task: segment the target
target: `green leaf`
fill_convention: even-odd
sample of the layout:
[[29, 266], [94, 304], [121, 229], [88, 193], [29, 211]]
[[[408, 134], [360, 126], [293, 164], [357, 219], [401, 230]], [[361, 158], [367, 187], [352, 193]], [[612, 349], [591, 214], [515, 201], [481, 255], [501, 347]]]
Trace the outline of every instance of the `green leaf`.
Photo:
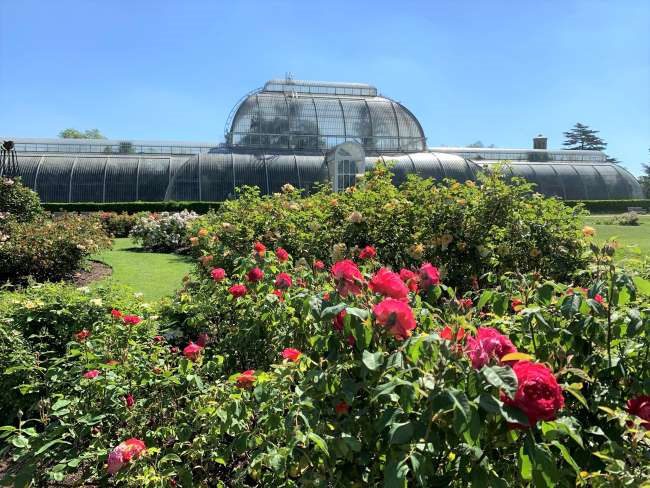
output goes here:
[[313, 432], [309, 432], [308, 434], [308, 438], [313, 441], [316, 446], [327, 456], [329, 457], [329, 452], [326, 441], [321, 437], [315, 433]]
[[158, 463], [160, 464], [164, 464], [165, 462], [169, 462], [173, 461], [173, 462], [181, 463], [183, 461], [182, 460], [177, 454], [171, 453], [162, 457]]
[[650, 296], [650, 280], [645, 279], [639, 276], [634, 276], [633, 281], [636, 287], [637, 292], [643, 295]]
[[384, 488], [403, 488], [407, 486], [407, 475], [409, 471], [408, 463], [404, 460], [391, 459], [386, 465], [384, 472]]
[[348, 315], [355, 316], [362, 320], [365, 320], [369, 315], [367, 310], [353, 307], [349, 307], [345, 310]]
[[343, 302], [339, 303], [339, 304], [327, 307], [321, 311], [320, 315], [322, 319], [326, 319], [331, 318], [339, 314], [342, 310], [346, 308], [347, 304]]
[[481, 371], [486, 380], [492, 385], [504, 391], [508, 397], [513, 398], [517, 390], [518, 384], [517, 378], [511, 367], [491, 366], [484, 366]]
[[24, 448], [28, 446], [29, 442], [27, 438], [21, 435], [14, 437], [11, 438], [11, 442], [15, 447], [20, 448]]
[[378, 352], [372, 353], [366, 350], [364, 350], [362, 354], [362, 361], [368, 370], [374, 371], [380, 367], [383, 363], [384, 358], [382, 352]]
[[508, 312], [510, 304], [508, 295], [502, 294], [503, 293], [499, 293], [494, 295], [493, 304], [493, 309], [496, 314], [502, 316]]
[[553, 283], [547, 282], [537, 289], [537, 295], [538, 301], [544, 305], [549, 305], [552, 299], [555, 287]]
[[524, 453], [524, 449], [522, 445], [519, 452], [519, 469], [520, 475], [522, 479], [528, 481], [532, 480], [532, 464], [529, 456]]
[[490, 290], [487, 290], [482, 292], [478, 302], [476, 306], [477, 310], [482, 310], [485, 305], [490, 301], [494, 293]]
[[56, 439], [49, 442], [48, 442], [39, 448], [34, 454], [36, 457], [46, 451], [54, 445], [59, 444], [63, 444], [70, 445], [70, 443], [62, 440], [60, 439]]
[[460, 414], [462, 418], [463, 422], [467, 422], [469, 418], [470, 414], [470, 406], [469, 401], [466, 395], [463, 391], [457, 390], [449, 390], [447, 393], [452, 402], [454, 410]]
[[414, 427], [411, 421], [401, 423], [394, 423], [391, 427], [389, 433], [389, 444], [404, 444], [409, 442], [413, 436], [414, 431]]
[[559, 449], [562, 456], [569, 465], [573, 468], [578, 476], [581, 470], [580, 468], [570, 454], [567, 448], [556, 440], [555, 440], [550, 443]]

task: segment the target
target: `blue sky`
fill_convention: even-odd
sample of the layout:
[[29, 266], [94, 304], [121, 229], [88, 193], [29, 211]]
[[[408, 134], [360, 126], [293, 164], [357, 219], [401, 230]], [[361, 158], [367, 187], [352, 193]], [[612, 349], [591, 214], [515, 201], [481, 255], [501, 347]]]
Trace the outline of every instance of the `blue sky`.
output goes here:
[[629, 0], [609, 1], [352, 1], [191, 1], [0, 0], [0, 135], [19, 137], [54, 137], [63, 127], [98, 128], [110, 138], [221, 141], [224, 123], [233, 105], [247, 92], [290, 70], [297, 79], [367, 82], [378, 86], [381, 92], [404, 103], [421, 121], [430, 145], [465, 145], [477, 140], [503, 147], [530, 147], [532, 137], [540, 132], [548, 136], [550, 147], [561, 147], [562, 133], [578, 121], [598, 129], [609, 144], [608, 151], [637, 175], [650, 158], [650, 2]]

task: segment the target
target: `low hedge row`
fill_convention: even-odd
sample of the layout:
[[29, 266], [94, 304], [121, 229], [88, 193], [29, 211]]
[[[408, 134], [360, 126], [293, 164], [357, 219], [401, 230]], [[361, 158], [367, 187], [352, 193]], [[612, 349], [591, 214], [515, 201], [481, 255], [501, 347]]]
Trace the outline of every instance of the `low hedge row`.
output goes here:
[[585, 209], [592, 213], [622, 213], [627, 212], [629, 207], [639, 207], [645, 209], [646, 211], [650, 211], [650, 199], [636, 199], [634, 200], [565, 200], [564, 203], [569, 206], [575, 206], [578, 204], [582, 204]]
[[105, 203], [97, 202], [52, 203], [42, 203], [42, 206], [45, 210], [53, 212], [95, 212], [100, 211], [121, 213], [122, 212], [132, 213], [143, 212], [178, 212], [184, 210], [193, 211], [201, 214], [206, 213], [211, 209], [215, 209], [220, 206], [220, 202], [176, 201], [146, 202], [137, 201], [133, 202], [109, 202]]
[[[206, 213], [211, 209], [218, 209], [222, 202], [174, 201], [152, 202], [110, 202], [106, 203], [88, 202], [62, 203], [42, 203], [44, 210], [55, 212], [63, 211], [68, 212], [84, 212], [105, 211], [134, 213], [141, 212], [160, 212], [164, 211], [173, 212], [185, 210], [192, 211], [201, 214]], [[593, 213], [622, 213], [627, 211], [628, 207], [640, 207], [650, 211], [650, 199], [636, 199], [634, 200], [565, 200], [564, 203], [569, 206], [583, 205], [585, 209]]]

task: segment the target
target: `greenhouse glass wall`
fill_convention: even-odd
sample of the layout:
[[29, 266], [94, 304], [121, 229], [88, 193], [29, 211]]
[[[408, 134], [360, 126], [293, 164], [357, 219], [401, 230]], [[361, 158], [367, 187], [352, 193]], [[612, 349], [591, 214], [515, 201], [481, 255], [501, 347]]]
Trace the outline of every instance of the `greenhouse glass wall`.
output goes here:
[[[17, 150], [18, 174], [27, 185], [37, 191], [44, 202], [98, 202], [178, 200], [219, 201], [232, 197], [240, 185], [255, 185], [267, 194], [279, 191], [286, 182], [310, 192], [319, 183], [332, 182], [337, 176], [334, 167], [372, 169], [378, 160], [390, 162], [396, 184], [412, 173], [437, 179], [474, 180], [481, 171], [492, 170], [499, 162], [507, 161], [506, 171], [535, 183], [539, 193], [569, 199], [642, 199], [642, 191], [636, 178], [619, 165], [607, 163], [604, 153], [597, 151], [547, 150], [543, 136], [536, 137], [536, 146], [543, 140], [543, 148], [529, 149], [427, 147], [422, 127], [416, 117], [400, 103], [381, 95], [375, 87], [363, 84], [285, 80], [270, 80], [263, 87], [248, 94], [234, 107], [226, 123], [224, 144], [178, 142], [47, 139], [13, 139]], [[354, 181], [351, 174], [335, 181]]]

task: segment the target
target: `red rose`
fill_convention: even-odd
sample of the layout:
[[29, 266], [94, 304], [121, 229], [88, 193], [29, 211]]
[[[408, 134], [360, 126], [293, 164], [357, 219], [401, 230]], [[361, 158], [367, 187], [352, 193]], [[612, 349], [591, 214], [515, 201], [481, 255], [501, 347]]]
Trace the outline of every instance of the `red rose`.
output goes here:
[[79, 342], [82, 342], [90, 336], [90, 332], [86, 329], [82, 329], [82, 330], [74, 334], [75, 340]]
[[473, 305], [473, 302], [471, 298], [462, 298], [458, 300], [458, 305], [462, 310], [466, 310], [470, 309]]
[[384, 296], [404, 301], [408, 301], [408, 294], [409, 290], [401, 279], [396, 273], [392, 272], [386, 268], [381, 268], [372, 278], [369, 283], [369, 288], [374, 292]]
[[313, 265], [315, 270], [320, 271], [322, 271], [324, 268], [325, 270], [325, 264], [320, 260], [316, 260]]
[[517, 298], [513, 298], [512, 300], [511, 298], [511, 307], [514, 312], [518, 312], [522, 310], [524, 307], [523, 301]]
[[[449, 340], [449, 341], [453, 340], [453, 329], [449, 326], [445, 326], [440, 333], [440, 337], [445, 340]], [[460, 326], [456, 334], [456, 341], [462, 341], [465, 337], [465, 330]]]
[[361, 294], [362, 290], [361, 286], [365, 283], [364, 279], [355, 263], [350, 260], [343, 260], [336, 263], [332, 266], [331, 273], [336, 284], [337, 290], [341, 296], [346, 297], [350, 294], [357, 295]]
[[216, 268], [212, 269], [211, 274], [212, 279], [216, 282], [219, 282], [226, 278], [226, 273], [224, 269], [220, 268]]
[[597, 294], [594, 297], [594, 299], [597, 303], [602, 304], [603, 304], [604, 300], [602, 296], [603, 295]]
[[280, 302], [284, 302], [283, 290], [276, 289], [272, 291], [272, 295], [273, 294], [278, 297], [278, 298]]
[[407, 338], [411, 335], [411, 331], [416, 328], [416, 321], [412, 309], [404, 302], [390, 298], [388, 298], [374, 306], [373, 310], [377, 323], [382, 326], [387, 328], [392, 335], [398, 340], [402, 340]]
[[277, 248], [275, 252], [276, 256], [280, 262], [285, 262], [289, 259], [289, 255], [287, 251], [284, 249], [280, 247], [281, 248]]
[[231, 295], [235, 298], [237, 298], [245, 296], [247, 292], [247, 288], [244, 285], [240, 284], [236, 284], [236, 285], [231, 286], [228, 290]]
[[84, 373], [83, 377], [89, 379], [93, 379], [97, 377], [100, 373], [100, 371], [95, 369], [94, 370], [86, 371], [88, 372]]
[[236, 380], [239, 387], [243, 388], [247, 388], [251, 387], [256, 380], [255, 376], [255, 370], [246, 370], [238, 375]]
[[199, 345], [195, 343], [191, 341], [183, 350], [183, 355], [188, 359], [192, 361], [196, 361], [199, 357], [203, 349], [204, 348]]
[[118, 310], [115, 309], [111, 310], [111, 314], [114, 318], [118, 319], [122, 317], [122, 313]]
[[[501, 399], [505, 404], [519, 408], [528, 418], [530, 426], [534, 426], [539, 419], [549, 421], [554, 419], [557, 411], [564, 407], [564, 401], [561, 388], [551, 370], [541, 364], [528, 361], [519, 361], [512, 367], [518, 379], [518, 388], [513, 400], [502, 392]], [[514, 427], [524, 427], [516, 423]]]
[[153, 337], [154, 341], [155, 342], [159, 343], [164, 341], [166, 339], [163, 336], [159, 335]]
[[640, 424], [647, 430], [650, 430], [650, 395], [642, 395], [628, 400], [626, 408], [629, 414], [637, 416], [645, 421]]
[[132, 408], [135, 403], [135, 401], [133, 395], [129, 393], [124, 397], [125, 405], [128, 409]]
[[204, 333], [199, 334], [195, 343], [199, 346], [203, 348], [206, 347], [206, 346], [210, 339], [209, 335], [207, 333], [203, 332]]
[[440, 284], [440, 274], [438, 269], [429, 263], [424, 263], [419, 270], [419, 274], [420, 280], [422, 285], [425, 290], [435, 285]]
[[262, 280], [264, 276], [264, 272], [259, 268], [255, 267], [248, 272], [247, 277], [248, 281], [249, 281], [253, 283], [258, 282]]
[[350, 409], [350, 407], [345, 401], [341, 401], [335, 405], [335, 410], [338, 415], [344, 415], [348, 413]]
[[279, 289], [285, 289], [289, 288], [292, 284], [292, 279], [290, 275], [286, 273], [282, 272], [284, 273], [279, 273], [276, 277], [275, 283], [275, 287]]
[[468, 337], [467, 352], [475, 369], [480, 369], [492, 359], [500, 360], [504, 356], [518, 351], [507, 336], [500, 334], [495, 328], [483, 327], [477, 329], [477, 337]]
[[364, 249], [362, 249], [359, 255], [359, 258], [364, 260], [369, 259], [376, 257], [377, 253], [375, 248], [372, 246], [367, 245]]
[[334, 317], [333, 322], [333, 328], [337, 331], [342, 331], [344, 327], [344, 317], [345, 317], [347, 313], [345, 309], [343, 309]]
[[129, 325], [136, 325], [141, 322], [141, 318], [139, 316], [135, 315], [126, 315], [122, 317], [122, 319], [123, 323]]
[[417, 292], [418, 288], [419, 277], [412, 271], [404, 268], [403, 267], [400, 271], [399, 275], [402, 281], [406, 284], [410, 291]]
[[330, 302], [330, 298], [331, 298], [329, 293], [327, 292], [323, 294], [323, 300], [328, 302], [329, 300]]
[[176, 354], [181, 350], [178, 347], [174, 346], [173, 345], [170, 349], [170, 353], [175, 354]]
[[285, 348], [282, 352], [282, 356], [283, 358], [293, 362], [297, 362], [302, 354], [299, 350], [292, 348]]
[[260, 242], [255, 242], [253, 247], [255, 252], [260, 256], [263, 256], [266, 251], [266, 246]]
[[108, 469], [108, 473], [112, 475], [116, 473], [127, 463], [132, 459], [136, 459], [143, 454], [146, 449], [144, 442], [135, 438], [131, 438], [121, 443], [110, 452], [107, 459]]

